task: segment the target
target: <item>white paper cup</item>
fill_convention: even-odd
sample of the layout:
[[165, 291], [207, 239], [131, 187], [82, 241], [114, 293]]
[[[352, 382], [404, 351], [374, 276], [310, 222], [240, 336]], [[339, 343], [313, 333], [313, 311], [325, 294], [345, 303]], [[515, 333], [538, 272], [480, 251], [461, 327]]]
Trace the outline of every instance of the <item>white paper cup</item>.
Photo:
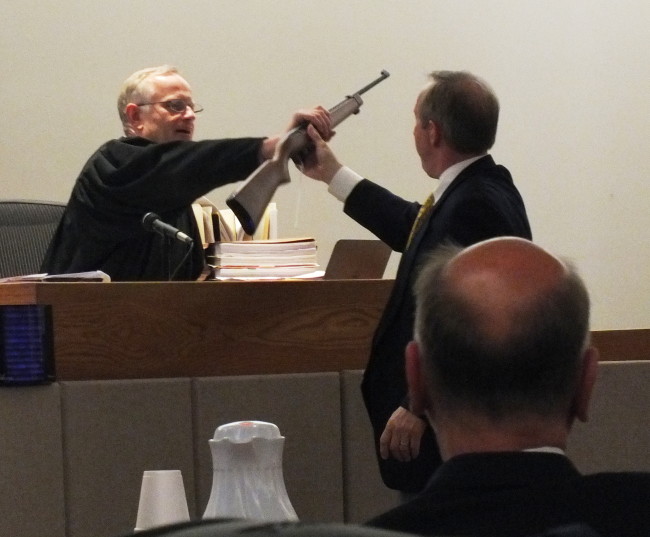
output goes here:
[[135, 532], [155, 527], [189, 520], [189, 514], [181, 470], [156, 470], [154, 471], [144, 471], [142, 481]]

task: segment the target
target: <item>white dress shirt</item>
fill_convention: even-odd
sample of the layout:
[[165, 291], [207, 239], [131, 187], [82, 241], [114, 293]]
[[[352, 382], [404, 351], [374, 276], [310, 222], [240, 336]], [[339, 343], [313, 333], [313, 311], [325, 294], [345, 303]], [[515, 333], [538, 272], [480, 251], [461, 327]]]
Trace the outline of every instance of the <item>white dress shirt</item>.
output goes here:
[[[336, 173], [329, 184], [328, 191], [338, 199], [344, 203], [353, 188], [364, 178], [348, 167], [342, 166]], [[439, 183], [434, 193], [434, 200], [437, 202], [448, 187], [457, 176], [468, 166], [485, 155], [475, 156], [457, 163], [444, 170], [439, 179]]]

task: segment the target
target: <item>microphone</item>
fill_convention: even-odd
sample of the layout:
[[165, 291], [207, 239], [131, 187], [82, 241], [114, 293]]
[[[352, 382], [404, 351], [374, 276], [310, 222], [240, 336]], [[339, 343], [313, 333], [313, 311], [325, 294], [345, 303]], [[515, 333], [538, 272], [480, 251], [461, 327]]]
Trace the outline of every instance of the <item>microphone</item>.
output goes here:
[[147, 212], [142, 219], [142, 224], [145, 230], [150, 231], [154, 231], [164, 236], [181, 241], [189, 245], [193, 245], [193, 239], [178, 229], [162, 221], [158, 215], [152, 212]]

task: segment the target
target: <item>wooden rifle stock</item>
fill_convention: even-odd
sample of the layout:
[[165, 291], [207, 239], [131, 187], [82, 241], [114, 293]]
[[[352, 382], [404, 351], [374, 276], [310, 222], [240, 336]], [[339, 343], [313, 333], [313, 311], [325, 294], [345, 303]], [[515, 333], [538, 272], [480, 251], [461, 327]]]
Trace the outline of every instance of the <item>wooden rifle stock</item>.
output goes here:
[[[251, 235], [255, 232], [267, 206], [279, 185], [290, 182], [288, 164], [290, 158], [298, 162], [311, 150], [311, 143], [306, 131], [307, 125], [302, 125], [289, 131], [277, 144], [273, 157], [260, 165], [242, 184], [239, 188], [228, 197], [226, 203], [235, 214], [247, 234]], [[331, 118], [331, 124], [334, 128], [352, 114], [357, 114], [363, 102], [360, 96], [390, 75], [387, 71], [381, 70], [381, 76], [352, 95], [348, 97], [329, 110]]]

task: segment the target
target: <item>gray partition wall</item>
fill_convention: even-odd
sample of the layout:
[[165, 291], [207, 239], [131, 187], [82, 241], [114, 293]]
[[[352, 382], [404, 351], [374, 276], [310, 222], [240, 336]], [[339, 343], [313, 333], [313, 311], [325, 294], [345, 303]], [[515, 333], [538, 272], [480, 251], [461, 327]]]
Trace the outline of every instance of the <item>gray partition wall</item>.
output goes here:
[[3, 535], [25, 537], [65, 537], [65, 517], [60, 390], [59, 386], [55, 385], [24, 388], [0, 388], [0, 525]]
[[360, 390], [362, 371], [344, 371], [341, 376], [342, 423], [344, 468], [343, 472], [345, 500], [345, 520], [349, 522], [360, 523], [398, 504], [400, 498], [399, 493], [384, 486], [379, 475], [373, 444], [373, 436], [366, 413]]
[[603, 471], [643, 471], [650, 472], [650, 361], [630, 361], [628, 362], [601, 362], [599, 374], [594, 393], [588, 422], [575, 424], [568, 448], [568, 454], [582, 472], [587, 473]]
[[285, 438], [283, 461], [284, 477], [288, 495], [301, 521], [343, 521], [343, 502], [340, 393], [338, 373], [322, 373], [232, 377], [198, 378], [193, 380], [198, 511], [196, 515], [201, 516], [208, 501], [212, 480], [212, 461], [208, 442], [217, 426], [234, 421], [251, 420], [267, 421], [276, 424]]
[[194, 472], [192, 427], [191, 381], [187, 379], [152, 379], [148, 380], [61, 382], [61, 389], [67, 533], [69, 537], [108, 537], [131, 531], [135, 527], [142, 474], [147, 470], [181, 469], [190, 508], [194, 505]]
[[[252, 419], [274, 422], [286, 438], [283, 461], [286, 489], [299, 518], [307, 522], [361, 522], [397, 504], [400, 497], [381, 483], [377, 470], [369, 425], [359, 390], [361, 371], [326, 373], [231, 377], [63, 382], [49, 386], [0, 389], [0, 505], [1, 535], [21, 537], [111, 537], [131, 532], [135, 524], [143, 470], [178, 469], [182, 470], [191, 518], [200, 518], [208, 499], [213, 474], [208, 441], [219, 424]], [[588, 424], [577, 424], [567, 451], [582, 471], [650, 470], [650, 429], [647, 416], [650, 405], [650, 361], [602, 363]]]

